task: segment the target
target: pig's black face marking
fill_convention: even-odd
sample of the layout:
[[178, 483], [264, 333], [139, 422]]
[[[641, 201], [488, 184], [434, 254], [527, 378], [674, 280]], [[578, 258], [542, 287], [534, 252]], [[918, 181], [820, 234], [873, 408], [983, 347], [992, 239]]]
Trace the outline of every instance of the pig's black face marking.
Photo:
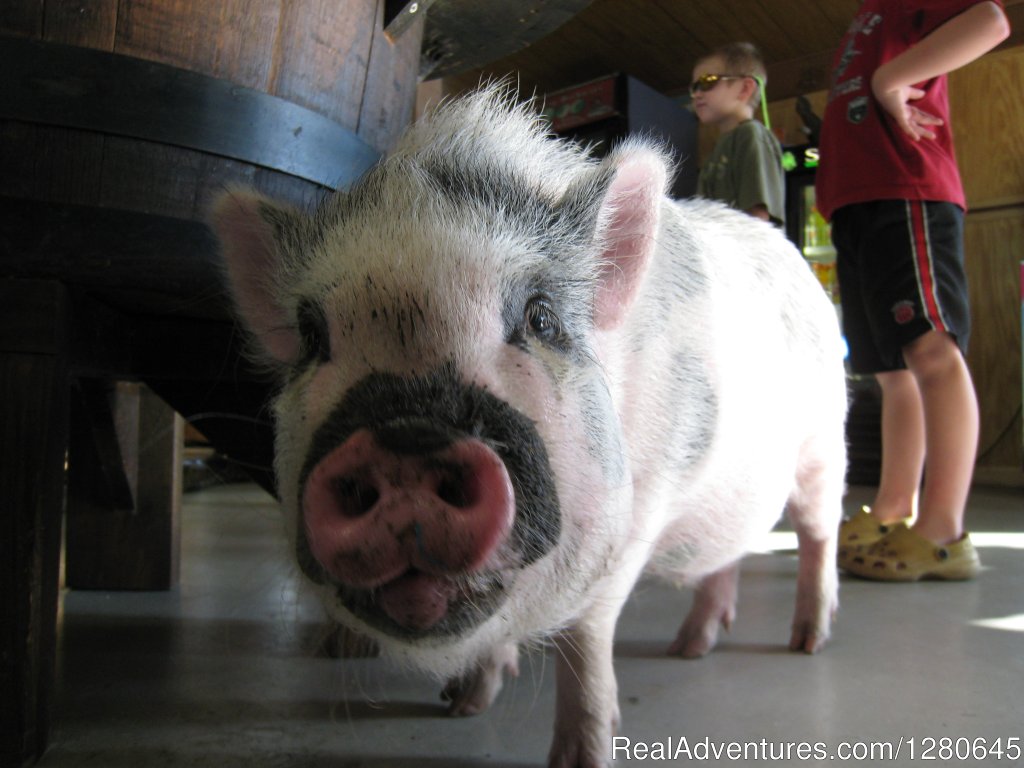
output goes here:
[[422, 455], [434, 453], [442, 450], [458, 439], [464, 436], [451, 426], [439, 423], [432, 419], [420, 417], [410, 417], [406, 418], [397, 418], [374, 428], [374, 432], [377, 442], [384, 448], [400, 455]]
[[[466, 436], [481, 440], [499, 455], [506, 467], [515, 495], [515, 517], [506, 547], [519, 569], [550, 553], [560, 537], [562, 523], [558, 495], [546, 448], [532, 421], [517, 410], [480, 387], [461, 383], [453, 365], [447, 365], [422, 377], [404, 377], [383, 373], [371, 374], [352, 387], [314, 435], [299, 480], [299, 509], [308, 477], [321, 460], [360, 429], [369, 429], [383, 447], [400, 454], [431, 454]], [[485, 621], [505, 600], [505, 586], [500, 573], [483, 573], [466, 576], [465, 599], [452, 606], [448, 617], [425, 633], [431, 636], [455, 634]], [[369, 624], [396, 636], [420, 636], [414, 631], [398, 626], [377, 607], [371, 591], [352, 589], [338, 583], [338, 597], [349, 610]], [[312, 555], [304, 524], [299, 520], [296, 553], [301, 570], [313, 581], [324, 585], [333, 581]]]

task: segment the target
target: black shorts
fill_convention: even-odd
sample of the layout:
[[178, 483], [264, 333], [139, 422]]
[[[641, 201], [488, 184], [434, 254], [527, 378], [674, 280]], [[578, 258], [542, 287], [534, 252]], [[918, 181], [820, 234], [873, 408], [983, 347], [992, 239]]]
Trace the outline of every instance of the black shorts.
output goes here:
[[850, 350], [851, 369], [859, 374], [905, 369], [902, 349], [929, 330], [947, 331], [965, 354], [970, 332], [968, 290], [963, 261], [963, 210], [953, 203], [898, 200], [883, 200], [846, 206], [835, 212], [832, 222], [832, 238], [838, 252], [837, 265], [844, 331]]

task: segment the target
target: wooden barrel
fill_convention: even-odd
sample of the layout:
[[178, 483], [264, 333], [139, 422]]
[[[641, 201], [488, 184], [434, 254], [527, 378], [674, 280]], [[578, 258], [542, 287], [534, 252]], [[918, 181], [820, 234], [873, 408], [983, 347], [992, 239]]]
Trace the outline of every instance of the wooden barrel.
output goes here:
[[[0, 5], [0, 391], [0, 486], [6, 535], [0, 538], [0, 562], [6, 563], [0, 591], [0, 623], [9, 628], [0, 640], [0, 764], [27, 765], [46, 748], [54, 678], [56, 604], [65, 455], [70, 425], [72, 380], [142, 379], [185, 417], [204, 411], [233, 415], [199, 425], [213, 443], [257, 466], [269, 486], [271, 441], [265, 401], [269, 388], [243, 360], [216, 263], [215, 245], [202, 220], [211, 194], [229, 183], [242, 183], [302, 206], [314, 203], [331, 188], [348, 184], [387, 150], [412, 116], [423, 22], [409, 18], [385, 31], [385, 0], [4, 0]], [[418, 6], [409, 3], [400, 9], [408, 17]]]
[[[115, 374], [146, 380], [185, 416], [242, 402], [244, 411], [257, 410], [264, 391], [227, 391], [220, 397], [180, 381], [217, 377], [246, 382], [250, 372], [224, 368], [241, 360], [204, 215], [212, 193], [238, 182], [307, 208], [332, 188], [349, 184], [388, 149], [412, 117], [423, 19], [385, 28], [385, 0], [349, 0], [342, 5], [324, 0], [132, 0], [5, 0], [0, 14], [0, 272], [5, 277], [52, 280], [84, 290], [103, 305], [89, 321], [106, 326], [93, 335], [106, 339], [131, 326], [131, 350], [119, 339], [103, 344], [104, 359], [76, 359], [75, 367], [103, 375]], [[233, 451], [267, 443], [264, 428], [258, 438], [237, 429], [241, 421], [227, 430]], [[204, 432], [223, 426], [207, 421]]]
[[[211, 187], [230, 181], [248, 182], [277, 196], [301, 202], [315, 196], [317, 187], [347, 180], [316, 177], [287, 163], [287, 155], [333, 152], [336, 159], [352, 153], [356, 162], [385, 151], [411, 117], [415, 98], [422, 25], [413, 25], [392, 42], [383, 30], [384, 0], [347, 0], [342, 4], [313, 0], [97, 0], [86, 4], [58, 0], [5, 0], [0, 15], [4, 69], [30, 54], [12, 42], [32, 40], [40, 45], [34, 56], [49, 58], [57, 69], [49, 78], [32, 72], [21, 82], [8, 69], [0, 109], [0, 195], [163, 214], [180, 218], [196, 218]], [[209, 122], [231, 109], [231, 90], [216, 96], [221, 102], [188, 102], [188, 87], [196, 99], [206, 97], [203, 80], [185, 74], [201, 75], [242, 89], [233, 92], [248, 97], [251, 125], [222, 126], [218, 143]], [[231, 143], [250, 144], [279, 119], [278, 131], [296, 131], [289, 143], [270, 131], [257, 153], [241, 158], [227, 150]], [[312, 116], [324, 118], [343, 139], [333, 147], [315, 145], [330, 140], [331, 130], [308, 133]], [[157, 78], [160, 86], [145, 90], [145, 77]], [[14, 87], [26, 97], [13, 99], [8, 89]], [[90, 74], [114, 79], [89, 83]], [[173, 70], [142, 67], [152, 61]], [[184, 99], [179, 110], [173, 100]]]

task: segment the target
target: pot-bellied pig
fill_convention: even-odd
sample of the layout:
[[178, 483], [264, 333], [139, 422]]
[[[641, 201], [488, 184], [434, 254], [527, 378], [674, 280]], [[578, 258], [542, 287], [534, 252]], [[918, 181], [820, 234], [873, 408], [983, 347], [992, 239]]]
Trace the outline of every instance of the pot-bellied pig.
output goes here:
[[842, 344], [833, 307], [795, 248], [774, 227], [709, 201], [672, 202], [665, 194], [672, 163], [655, 141], [628, 139], [599, 161], [574, 144], [550, 138], [535, 113], [494, 87], [445, 105], [411, 127], [394, 151], [349, 190], [332, 195], [311, 217], [238, 188], [221, 195], [212, 213], [237, 311], [263, 360], [277, 372], [275, 469], [299, 564], [336, 621], [377, 641], [385, 652], [447, 679], [453, 714], [486, 709], [517, 664], [517, 645], [550, 637], [557, 648], [557, 707], [551, 766], [606, 766], [619, 719], [612, 647], [616, 617], [644, 570], [696, 587], [695, 601], [669, 651], [684, 657], [705, 654], [734, 616], [739, 559], [786, 509], [800, 543], [791, 648], [813, 653], [825, 643], [838, 598], [834, 556], [845, 468], [844, 425], [846, 402]]

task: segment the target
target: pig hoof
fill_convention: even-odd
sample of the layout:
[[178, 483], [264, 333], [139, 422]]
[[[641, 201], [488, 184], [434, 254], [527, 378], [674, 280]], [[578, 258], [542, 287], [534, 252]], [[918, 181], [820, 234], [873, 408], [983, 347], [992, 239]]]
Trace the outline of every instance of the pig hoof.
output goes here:
[[588, 738], [584, 735], [579, 735], [574, 739], [559, 739], [556, 731], [556, 739], [549, 755], [548, 768], [609, 768], [614, 763], [611, 759], [611, 739], [609, 738], [606, 744], [603, 738]]
[[493, 702], [503, 686], [503, 680], [500, 671], [489, 670], [476, 672], [466, 676], [457, 678], [448, 683], [441, 695], [441, 699], [449, 702], [448, 715], [455, 717], [465, 717], [478, 715], [487, 710]]
[[448, 714], [452, 716], [461, 717], [476, 715], [488, 710], [502, 688], [505, 674], [514, 677], [518, 677], [518, 651], [515, 644], [497, 651], [485, 659], [474, 669], [448, 683], [441, 695], [442, 700], [450, 702]]
[[699, 632], [692, 635], [681, 631], [677, 637], [669, 647], [667, 653], [684, 658], [693, 659], [699, 658], [705, 655], [713, 648], [717, 641], [717, 629], [713, 627], [707, 632]]
[[708, 653], [716, 645], [720, 627], [725, 628], [727, 632], [731, 625], [732, 617], [728, 613], [720, 617], [713, 617], [709, 620], [701, 621], [694, 621], [688, 618], [679, 631], [676, 638], [668, 648], [667, 654], [690, 659], [700, 658]]
[[610, 701], [594, 702], [597, 706], [593, 711], [582, 713], [578, 711], [556, 715], [554, 734], [548, 760], [548, 768], [608, 768], [613, 764], [612, 757], [613, 739], [620, 729], [621, 717], [613, 688]]
[[552, 754], [549, 759], [548, 768], [609, 768], [613, 763], [603, 754], [586, 754], [576, 749], [570, 750], [559, 750], [557, 754]]
[[548, 768], [608, 768], [613, 764], [610, 758], [611, 752], [611, 738], [605, 739], [603, 735], [591, 735], [589, 739], [587, 734], [576, 734], [572, 737], [560, 738], [556, 729], [556, 736], [549, 755]]
[[823, 649], [828, 639], [828, 634], [820, 631], [812, 627], [799, 626], [794, 628], [789, 645], [790, 651], [802, 651], [808, 654], [814, 654]]
[[691, 608], [673, 643], [669, 646], [668, 653], [686, 658], [698, 658], [707, 654], [716, 644], [720, 627], [729, 630], [736, 615], [736, 599], [739, 570], [738, 563], [733, 563], [702, 578], [697, 588]]

